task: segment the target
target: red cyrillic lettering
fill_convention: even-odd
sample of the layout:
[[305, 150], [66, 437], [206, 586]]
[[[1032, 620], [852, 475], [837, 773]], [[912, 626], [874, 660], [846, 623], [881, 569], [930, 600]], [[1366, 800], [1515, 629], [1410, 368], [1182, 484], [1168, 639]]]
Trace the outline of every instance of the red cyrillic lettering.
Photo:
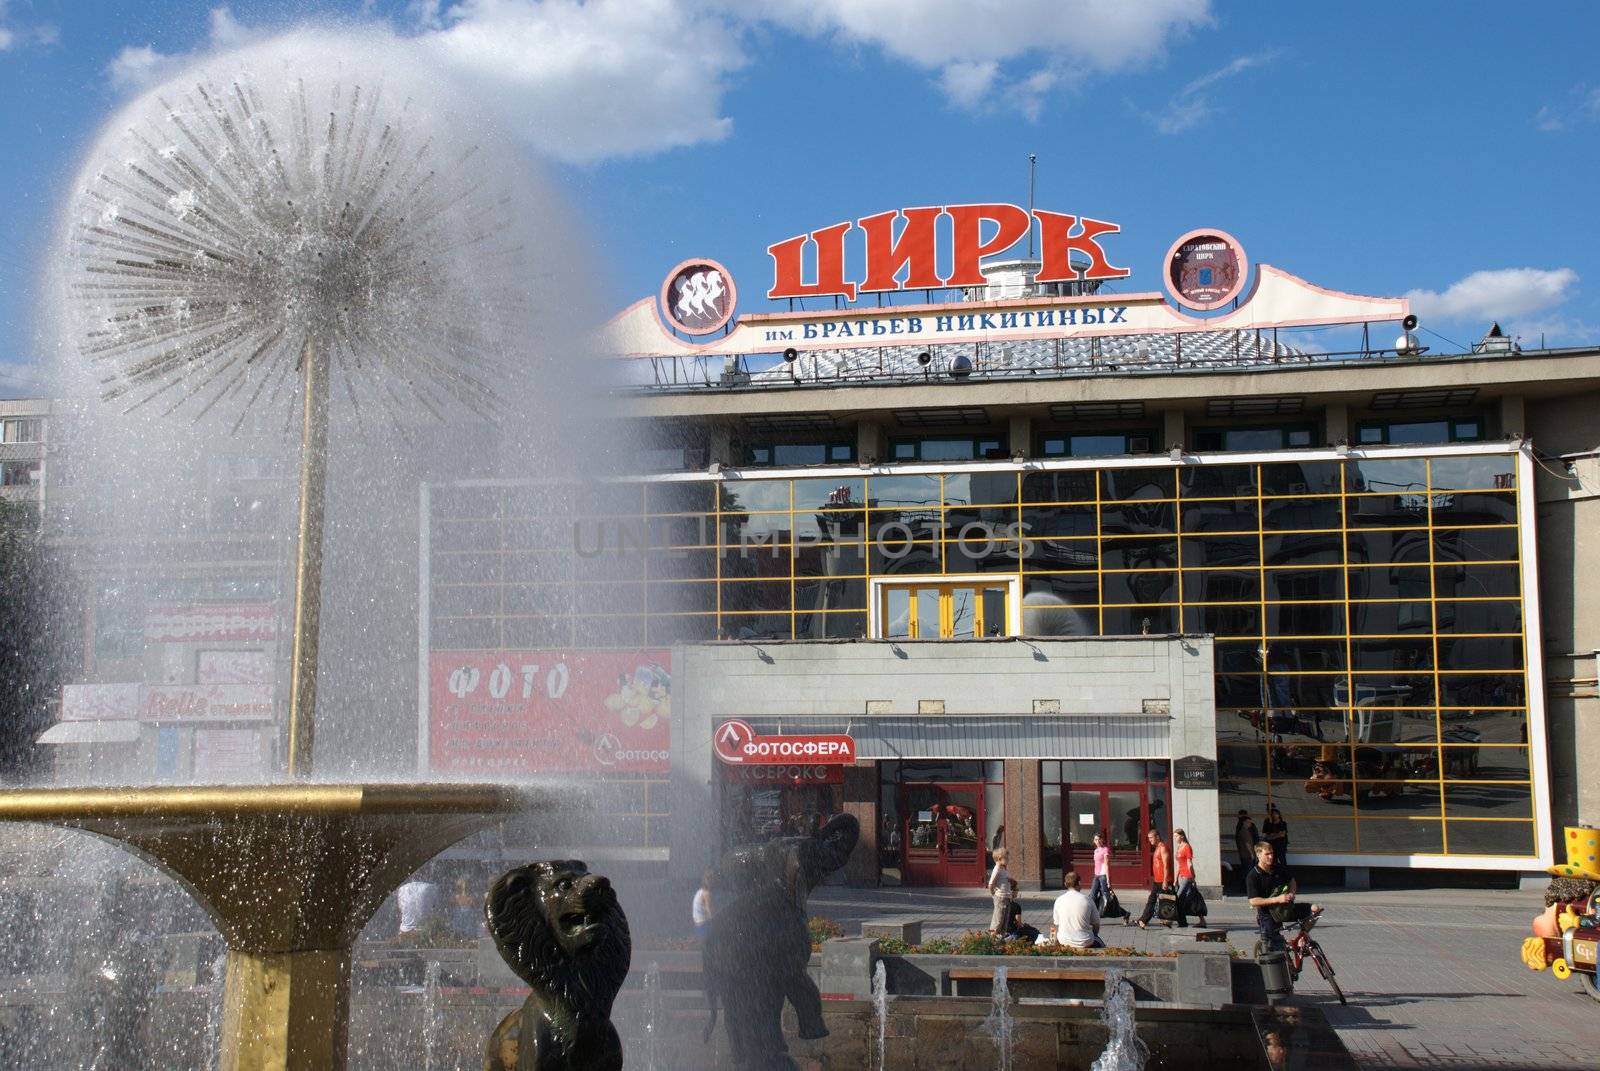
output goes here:
[[[774, 284], [767, 294], [769, 298], [840, 295], [849, 300], [855, 300], [856, 285], [846, 281], [844, 275], [844, 235], [853, 225], [846, 221], [769, 246], [768, 251], [774, 262]], [[817, 282], [808, 283], [803, 282], [803, 264], [805, 244], [809, 241], [815, 242], [817, 250]]]
[[[943, 282], [948, 286], [982, 286], [986, 281], [980, 269], [981, 257], [1007, 250], [1027, 235], [1031, 225], [1027, 212], [1018, 206], [1007, 204], [976, 204], [945, 207], [952, 219], [952, 275]], [[982, 239], [982, 225], [985, 220], [996, 225], [995, 233], [987, 242]]]
[[[899, 289], [931, 289], [945, 285], [937, 272], [935, 223], [942, 210], [937, 207], [903, 209], [905, 223], [897, 239], [893, 234], [894, 223], [903, 211], [890, 211], [861, 218], [858, 223], [866, 235], [866, 277], [859, 288], [862, 292], [891, 291]], [[908, 268], [904, 283], [897, 281], [895, 277], [902, 267]]]
[[1120, 232], [1119, 225], [1086, 217], [1081, 218], [1082, 229], [1076, 234], [1070, 233], [1081, 219], [1072, 215], [1036, 209], [1034, 216], [1039, 220], [1041, 265], [1035, 281], [1040, 283], [1077, 280], [1080, 275], [1071, 262], [1071, 252], [1076, 251], [1086, 254], [1090, 263], [1081, 276], [1087, 279], [1125, 278], [1131, 274], [1130, 269], [1113, 267], [1096, 239], [1100, 235]]

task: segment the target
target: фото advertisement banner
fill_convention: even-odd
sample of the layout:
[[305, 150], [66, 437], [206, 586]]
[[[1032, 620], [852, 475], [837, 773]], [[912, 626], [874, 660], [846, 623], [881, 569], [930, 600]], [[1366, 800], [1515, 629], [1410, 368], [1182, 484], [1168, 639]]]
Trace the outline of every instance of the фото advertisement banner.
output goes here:
[[667, 772], [671, 708], [670, 652], [664, 649], [631, 651], [568, 651], [432, 652], [429, 664], [429, 764], [434, 772], [512, 775], [546, 773]]

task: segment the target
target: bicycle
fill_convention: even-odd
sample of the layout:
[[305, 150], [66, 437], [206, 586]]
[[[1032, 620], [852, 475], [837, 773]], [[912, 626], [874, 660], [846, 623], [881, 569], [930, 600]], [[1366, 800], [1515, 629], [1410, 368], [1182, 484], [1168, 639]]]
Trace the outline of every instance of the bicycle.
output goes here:
[[1347, 1000], [1335, 976], [1335, 972], [1325, 952], [1317, 941], [1310, 936], [1306, 925], [1314, 919], [1307, 919], [1301, 923], [1296, 933], [1287, 942], [1279, 935], [1269, 942], [1263, 939], [1256, 942], [1255, 953], [1258, 958], [1264, 951], [1273, 950], [1286, 952], [1291, 982], [1297, 982], [1307, 956], [1311, 959], [1342, 1005], [1347, 1005]]

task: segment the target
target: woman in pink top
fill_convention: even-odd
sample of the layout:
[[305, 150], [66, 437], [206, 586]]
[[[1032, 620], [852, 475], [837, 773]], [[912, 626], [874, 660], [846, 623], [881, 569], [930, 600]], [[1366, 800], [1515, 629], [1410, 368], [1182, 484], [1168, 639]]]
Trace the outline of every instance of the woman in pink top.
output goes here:
[[1093, 836], [1093, 879], [1090, 896], [1098, 911], [1103, 911], [1109, 899], [1111, 888], [1109, 880], [1109, 862], [1110, 850], [1103, 835], [1097, 832]]
[[[1188, 841], [1184, 829], [1175, 829], [1174, 834], [1176, 844], [1175, 859], [1177, 878], [1177, 897], [1180, 908], [1187, 905], [1195, 889], [1194, 878], [1192, 845]], [[1202, 928], [1206, 925], [1203, 915], [1199, 919], [1199, 924]]]

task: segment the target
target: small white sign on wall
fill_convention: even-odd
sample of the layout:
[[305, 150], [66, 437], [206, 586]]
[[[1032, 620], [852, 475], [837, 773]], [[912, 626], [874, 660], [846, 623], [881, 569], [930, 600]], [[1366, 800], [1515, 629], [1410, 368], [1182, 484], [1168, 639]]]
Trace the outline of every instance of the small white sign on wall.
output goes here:
[[1078, 817], [1078, 821], [1080, 825], [1094, 825], [1097, 820], [1097, 816], [1089, 813], [1080, 813]]

